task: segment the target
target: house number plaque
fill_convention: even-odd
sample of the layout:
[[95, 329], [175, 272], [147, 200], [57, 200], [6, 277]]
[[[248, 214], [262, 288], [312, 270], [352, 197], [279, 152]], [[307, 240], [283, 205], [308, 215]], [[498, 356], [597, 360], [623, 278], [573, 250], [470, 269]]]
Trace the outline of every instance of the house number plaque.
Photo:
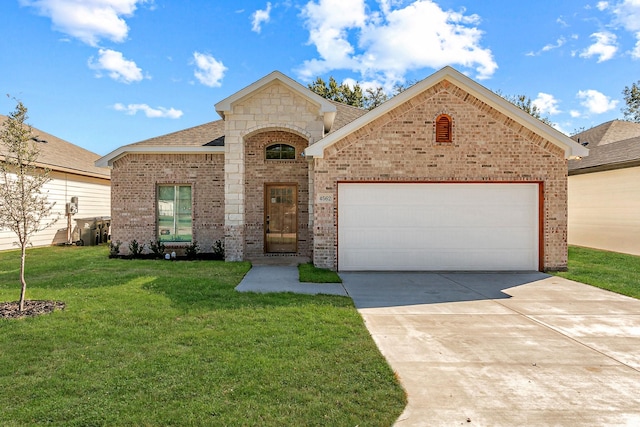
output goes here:
[[318, 194], [318, 203], [333, 203], [333, 194], [331, 193], [322, 193]]

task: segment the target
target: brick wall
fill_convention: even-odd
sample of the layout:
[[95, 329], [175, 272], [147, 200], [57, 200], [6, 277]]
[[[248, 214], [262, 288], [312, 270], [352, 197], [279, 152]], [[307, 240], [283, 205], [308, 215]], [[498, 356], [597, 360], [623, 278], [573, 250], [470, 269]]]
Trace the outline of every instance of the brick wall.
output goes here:
[[[461, 89], [445, 81], [430, 88], [326, 149], [324, 158], [314, 158], [314, 194], [331, 193], [337, 201], [337, 181], [418, 181], [427, 182], [450, 181], [454, 182], [481, 181], [543, 182], [544, 194], [543, 231], [544, 239], [544, 270], [565, 269], [567, 264], [567, 167], [563, 150], [517, 123]], [[323, 204], [315, 203], [313, 262], [319, 267], [335, 269], [337, 265], [337, 210], [335, 204]], [[434, 122], [437, 116], [444, 113], [452, 117], [453, 123], [453, 143], [435, 143]]]
[[[267, 131], [255, 134], [245, 139], [245, 198], [246, 202], [245, 213], [245, 255], [248, 259], [262, 256], [264, 252], [264, 189], [266, 183], [295, 183], [298, 187], [297, 201], [298, 205], [297, 213], [298, 217], [298, 256], [310, 256], [311, 247], [310, 243], [308, 222], [309, 218], [308, 206], [309, 196], [308, 173], [308, 161], [299, 155], [308, 145], [307, 140], [293, 133], [282, 131]], [[265, 147], [275, 143], [281, 143], [294, 146], [296, 150], [296, 160], [265, 160]]]
[[120, 240], [122, 244], [120, 250], [122, 254], [128, 253], [128, 245], [133, 239], [146, 244], [157, 239], [156, 220], [156, 189], [158, 184], [192, 184], [192, 193], [193, 237], [198, 243], [202, 252], [210, 252], [213, 242], [224, 239], [224, 156], [219, 154], [129, 154], [114, 162], [111, 181], [112, 215], [112, 242]]

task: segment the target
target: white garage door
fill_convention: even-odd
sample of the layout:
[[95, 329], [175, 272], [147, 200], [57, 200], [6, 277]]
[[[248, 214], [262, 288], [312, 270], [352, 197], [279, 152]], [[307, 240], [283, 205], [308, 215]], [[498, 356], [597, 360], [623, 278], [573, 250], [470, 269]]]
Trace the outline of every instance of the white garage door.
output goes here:
[[373, 270], [538, 270], [539, 210], [538, 184], [457, 184], [339, 183], [338, 190], [338, 267], [342, 271]]

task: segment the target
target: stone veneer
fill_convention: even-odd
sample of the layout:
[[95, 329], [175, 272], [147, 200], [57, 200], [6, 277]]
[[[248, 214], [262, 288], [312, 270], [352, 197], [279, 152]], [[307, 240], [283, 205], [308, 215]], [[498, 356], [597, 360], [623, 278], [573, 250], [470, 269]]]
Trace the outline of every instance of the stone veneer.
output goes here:
[[[129, 244], [133, 239], [145, 244], [157, 240], [157, 209], [156, 205], [157, 185], [162, 184], [192, 184], [192, 193], [193, 239], [197, 241], [202, 252], [210, 252], [215, 241], [224, 239], [223, 223], [224, 219], [224, 156], [220, 154], [129, 154], [115, 161], [111, 176], [112, 180], [111, 196], [112, 200], [112, 242], [121, 241], [120, 253], [127, 254]], [[167, 247], [181, 248], [187, 244], [167, 244]]]
[[[297, 184], [298, 192], [297, 196], [298, 240], [296, 255], [309, 257], [311, 248], [309, 240], [309, 204], [308, 161], [300, 155], [308, 145], [306, 139], [293, 133], [281, 131], [269, 131], [258, 133], [245, 138], [245, 165], [246, 169], [245, 180], [245, 198], [246, 202], [245, 217], [245, 257], [250, 259], [263, 256], [264, 252], [265, 184], [271, 183], [285, 184]], [[296, 160], [265, 160], [265, 147], [275, 143], [281, 143], [294, 146], [296, 150]]]
[[[562, 149], [532, 132], [468, 93], [444, 80], [325, 149], [324, 158], [314, 158], [314, 194], [332, 193], [334, 204], [315, 204], [313, 261], [317, 267], [336, 269], [338, 244], [337, 227], [337, 215], [338, 181], [361, 181], [472, 182], [543, 182], [543, 270], [563, 270], [567, 265], [567, 165]], [[453, 119], [453, 143], [436, 143], [434, 134], [435, 118], [444, 112]]]
[[319, 113], [318, 106], [280, 82], [274, 81], [248, 96], [233, 103], [230, 111], [225, 111], [225, 234], [226, 256], [228, 261], [245, 260], [245, 246], [248, 221], [245, 214], [250, 210], [247, 204], [245, 186], [247, 169], [246, 158], [245, 139], [261, 132], [274, 131], [282, 131], [296, 134], [303, 138], [310, 144], [320, 139], [323, 135], [323, 118]]

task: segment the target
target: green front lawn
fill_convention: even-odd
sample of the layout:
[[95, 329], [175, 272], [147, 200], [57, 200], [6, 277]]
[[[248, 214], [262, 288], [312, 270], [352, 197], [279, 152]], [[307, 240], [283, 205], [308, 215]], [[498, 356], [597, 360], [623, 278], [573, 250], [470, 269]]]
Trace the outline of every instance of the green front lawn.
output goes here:
[[[403, 409], [407, 398], [374, 343], [350, 299], [344, 297], [238, 293], [233, 290], [250, 267], [248, 263], [227, 263], [216, 261], [173, 262], [158, 260], [131, 260], [109, 259], [107, 247], [56, 247], [28, 250], [27, 267], [28, 299], [64, 300], [67, 309], [42, 316], [17, 320], [0, 319], [0, 426], [47, 425], [74, 426], [103, 425], [180, 426], [290, 426], [391, 426]], [[19, 299], [19, 252], [0, 252], [0, 302]]]
[[640, 257], [636, 256], [580, 247], [569, 247], [568, 271], [555, 273], [556, 275], [636, 298], [640, 299]]

